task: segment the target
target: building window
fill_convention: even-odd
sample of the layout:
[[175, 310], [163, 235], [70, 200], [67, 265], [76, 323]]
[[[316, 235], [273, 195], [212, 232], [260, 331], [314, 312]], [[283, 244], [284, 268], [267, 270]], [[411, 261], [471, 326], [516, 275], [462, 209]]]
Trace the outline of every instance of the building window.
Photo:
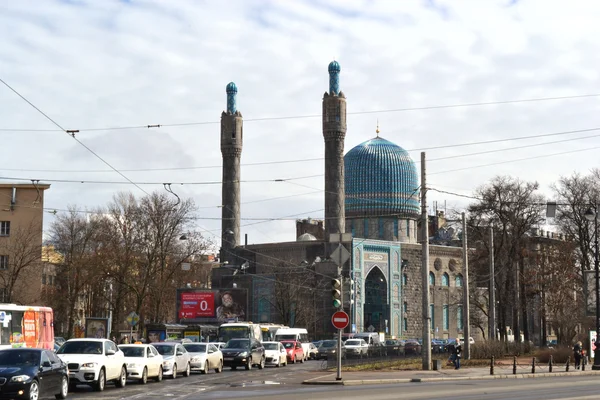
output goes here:
[[369, 237], [369, 221], [370, 220], [366, 219], [364, 221], [364, 237], [367, 238]]
[[407, 279], [408, 281], [407, 275], [406, 273], [402, 275], [402, 283], [403, 287], [405, 285], [407, 285]]
[[7, 255], [0, 255], [0, 270], [4, 270], [8, 269], [9, 263], [9, 256]]
[[462, 330], [463, 328], [463, 309], [462, 305], [459, 305], [457, 308], [457, 328], [458, 330]]
[[442, 276], [442, 286], [449, 286], [449, 275], [446, 273], [445, 272]]
[[46, 274], [42, 274], [42, 284], [45, 285], [46, 285], [47, 280], [46, 278]]
[[429, 277], [429, 283], [431, 286], [435, 286], [435, 276], [433, 272], [430, 272]]
[[407, 231], [406, 229], [407, 238], [410, 238], [411, 234], [410, 236], [410, 222], [408, 219], [406, 222]]
[[404, 302], [403, 305], [403, 313], [406, 314], [407, 312], [407, 302]]
[[408, 331], [408, 320], [405, 316], [405, 318], [403, 318], [403, 331], [406, 332]]
[[449, 306], [447, 305], [443, 305], [443, 330], [448, 331], [449, 329]]
[[0, 236], [9, 236], [10, 234], [10, 221], [0, 221]]
[[379, 217], [379, 222], [378, 220], [379, 226], [379, 237], [380, 239], [384, 239], [384, 220], [380, 218]]
[[455, 286], [458, 287], [462, 287], [463, 285], [463, 278], [461, 274], [457, 274], [455, 278]]
[[434, 313], [434, 304], [430, 304], [430, 314], [431, 320], [430, 329], [432, 330], [436, 329], [435, 328], [434, 320], [435, 322]]

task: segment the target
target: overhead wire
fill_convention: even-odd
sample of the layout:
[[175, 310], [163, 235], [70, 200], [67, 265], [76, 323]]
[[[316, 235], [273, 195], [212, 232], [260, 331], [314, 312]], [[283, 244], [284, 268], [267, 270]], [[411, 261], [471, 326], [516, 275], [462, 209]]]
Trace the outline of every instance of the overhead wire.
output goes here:
[[[385, 113], [417, 111], [441, 109], [461, 108], [479, 106], [497, 105], [523, 103], [562, 100], [582, 98], [596, 97], [600, 96], [600, 93], [587, 94], [566, 96], [545, 97], [522, 99], [464, 103], [441, 105], [385, 109], [347, 112], [347, 115], [363, 115]], [[220, 124], [220, 121], [200, 121], [198, 122], [170, 123], [162, 124], [150, 124], [94, 128], [80, 128], [76, 130], [79, 132], [85, 132], [119, 130], [146, 129], [168, 127], [180, 127], [202, 125], [209, 125]], [[254, 122], [282, 120], [316, 118], [323, 116], [320, 114], [310, 114], [306, 115], [277, 116], [271, 117], [246, 118], [243, 122]], [[0, 131], [31, 132], [38, 132], [53, 131], [45, 129], [0, 128]], [[63, 131], [63, 127], [58, 127]]]

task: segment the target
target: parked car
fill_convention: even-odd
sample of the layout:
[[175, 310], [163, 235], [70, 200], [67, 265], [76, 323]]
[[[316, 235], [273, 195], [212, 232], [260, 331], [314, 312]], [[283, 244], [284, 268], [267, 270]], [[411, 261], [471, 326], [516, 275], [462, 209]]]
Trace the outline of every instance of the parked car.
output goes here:
[[181, 370], [185, 377], [189, 377], [191, 373], [190, 359], [190, 355], [182, 344], [174, 342], [160, 342], [152, 344], [163, 357], [163, 376], [169, 376], [174, 379], [177, 379], [177, 375]]
[[163, 342], [170, 343], [178, 343], [182, 344], [189, 343], [193, 343], [193, 341], [191, 339], [187, 338], [170, 338], [172, 339], [167, 339]]
[[368, 356], [369, 346], [364, 339], [347, 339], [344, 344], [346, 351], [346, 356], [349, 357], [360, 357], [360, 358]]
[[87, 338], [85, 339], [71, 339], [65, 342], [56, 353], [68, 366], [70, 387], [73, 388], [78, 384], [85, 384], [90, 385], [97, 391], [103, 391], [107, 381], [114, 381], [116, 386], [121, 388], [126, 385], [127, 375], [126, 361], [123, 352], [119, 350], [116, 344], [110, 340], [106, 339], [99, 339]]
[[5, 398], [15, 398], [37, 399], [43, 397], [54, 396], [58, 399], [65, 399], [68, 393], [69, 385], [67, 365], [50, 350], [29, 348], [17, 348], [0, 350], [0, 380], [1, 384], [0, 397]]
[[284, 347], [286, 351], [287, 357], [287, 361], [294, 364], [298, 361], [303, 363], [305, 359], [304, 351], [300, 342], [296, 341], [280, 341]]
[[432, 353], [441, 353], [445, 351], [445, 349], [446, 345], [445, 345], [444, 341], [437, 339], [432, 339], [431, 342], [432, 349]]
[[314, 360], [318, 359], [318, 349], [315, 344], [311, 343], [309, 345], [309, 351], [308, 358], [310, 359], [314, 359]]
[[[474, 337], [469, 337], [469, 341], [470, 345], [476, 344], [475, 343], [475, 342], [473, 338]], [[460, 337], [462, 338], [459, 338], [462, 343], [464, 344], [465, 341], [464, 338]]]
[[216, 373], [221, 373], [223, 368], [223, 357], [222, 353], [214, 344], [206, 343], [185, 343], [183, 345], [190, 354], [191, 359], [190, 363], [192, 371], [199, 371], [204, 374], [208, 374], [210, 369], [214, 369]]
[[126, 344], [117, 346], [124, 354], [127, 365], [127, 375], [128, 379], [138, 380], [142, 384], [147, 384], [148, 378], [152, 378], [159, 382], [163, 379], [163, 358], [162, 356], [153, 345], [143, 344]]
[[394, 355], [398, 356], [404, 354], [404, 341], [403, 341], [396, 339], [389, 339], [385, 341], [385, 343], [386, 351], [388, 355]]
[[417, 355], [421, 354], [422, 346], [418, 341], [413, 339], [410, 339], [405, 341], [404, 349], [406, 355]]
[[266, 359], [265, 361], [266, 365], [274, 365], [275, 367], [286, 366], [287, 364], [287, 353], [285, 349], [281, 343], [272, 341], [270, 342], [264, 342], [262, 343], [265, 349], [265, 355]]
[[244, 366], [246, 370], [250, 370], [255, 364], [260, 369], [264, 368], [266, 359], [265, 350], [261, 343], [254, 339], [230, 339], [222, 351], [223, 355], [224, 365], [234, 370], [239, 366]]

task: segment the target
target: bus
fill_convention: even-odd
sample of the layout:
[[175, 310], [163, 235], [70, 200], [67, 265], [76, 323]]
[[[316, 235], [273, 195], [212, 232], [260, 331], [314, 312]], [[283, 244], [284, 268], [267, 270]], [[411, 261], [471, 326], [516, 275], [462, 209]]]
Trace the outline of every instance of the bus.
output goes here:
[[223, 342], [227, 343], [230, 339], [239, 338], [253, 338], [261, 342], [263, 341], [263, 337], [262, 332], [260, 325], [249, 322], [236, 322], [234, 323], [225, 323], [219, 326], [218, 332], [218, 336], [219, 342]]
[[260, 325], [262, 332], [264, 342], [265, 341], [276, 341], [275, 338], [276, 333], [278, 329], [285, 328], [290, 328], [287, 326], [279, 324], [267, 323], [261, 323]]
[[54, 333], [53, 312], [52, 308], [40, 306], [24, 306], [13, 304], [0, 304], [0, 349], [21, 347], [36, 348], [41, 348], [53, 350], [54, 346]]

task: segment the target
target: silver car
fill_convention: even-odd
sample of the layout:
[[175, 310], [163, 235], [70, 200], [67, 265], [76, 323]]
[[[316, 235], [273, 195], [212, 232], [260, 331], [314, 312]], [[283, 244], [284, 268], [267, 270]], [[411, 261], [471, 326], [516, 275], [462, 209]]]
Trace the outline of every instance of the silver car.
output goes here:
[[208, 374], [209, 369], [214, 369], [216, 373], [220, 373], [223, 368], [223, 357], [222, 353], [214, 344], [206, 343], [187, 343], [183, 345], [190, 355], [190, 363], [192, 371], [199, 371], [204, 374]]
[[163, 376], [169, 376], [175, 379], [180, 372], [186, 377], [191, 375], [190, 354], [181, 343], [167, 342], [153, 343], [153, 345], [163, 358]]

